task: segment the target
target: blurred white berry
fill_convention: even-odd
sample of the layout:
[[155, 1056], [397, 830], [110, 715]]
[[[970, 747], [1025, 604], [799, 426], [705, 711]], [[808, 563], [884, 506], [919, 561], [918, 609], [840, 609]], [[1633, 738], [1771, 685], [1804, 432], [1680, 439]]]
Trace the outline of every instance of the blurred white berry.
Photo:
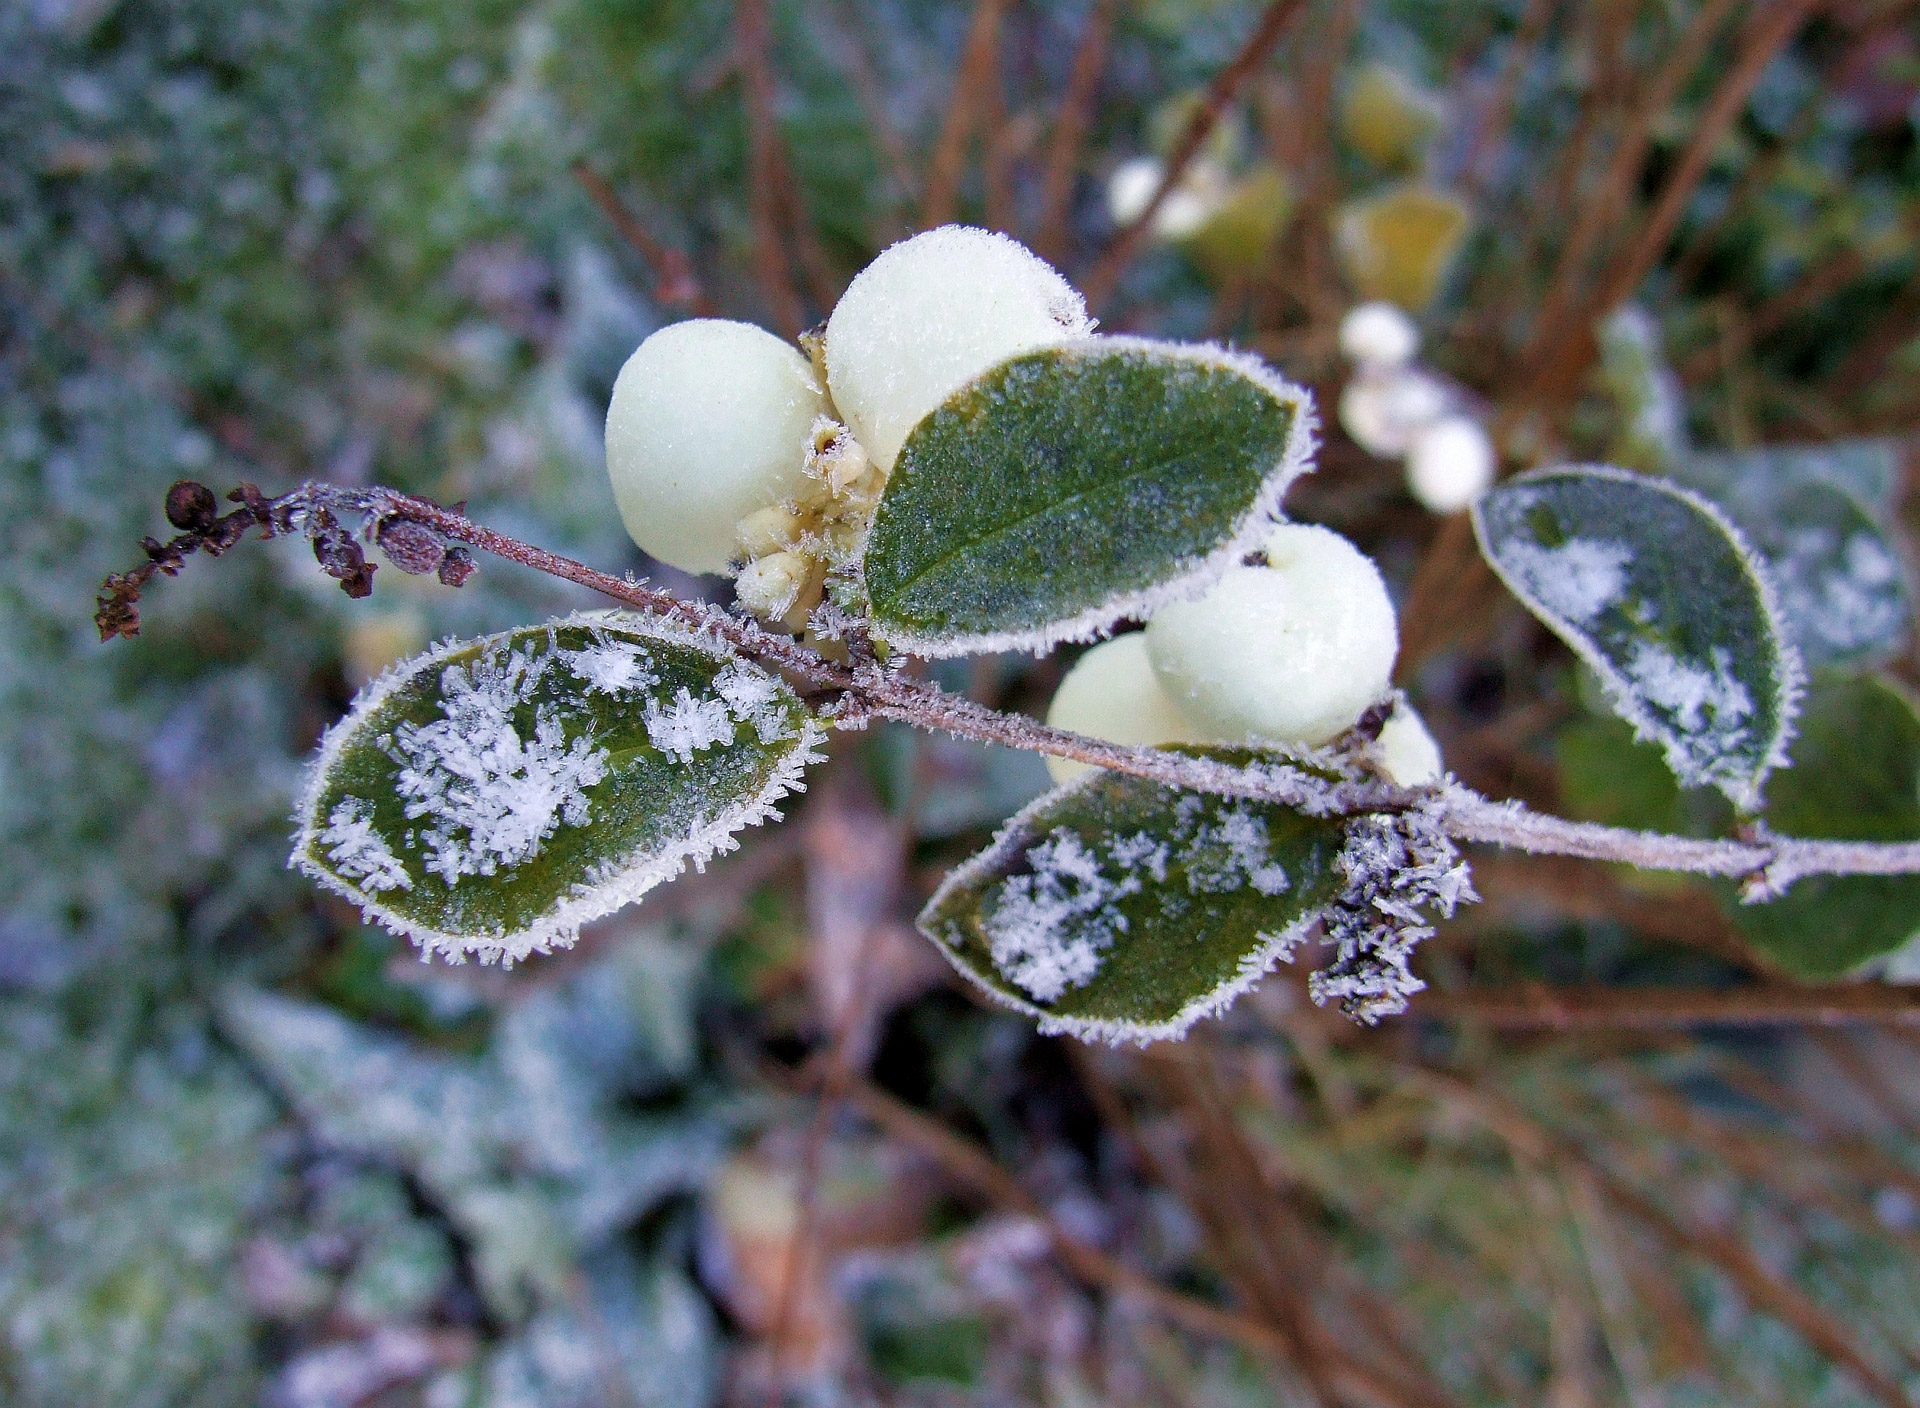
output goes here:
[[[1149, 660], [1145, 634], [1136, 631], [1096, 645], [1081, 656], [1062, 681], [1048, 709], [1048, 724], [1113, 743], [1147, 745], [1206, 741], [1206, 734], [1183, 714], [1163, 690]], [[1047, 755], [1044, 762], [1055, 781], [1063, 783], [1087, 770], [1086, 764]]]
[[827, 405], [805, 356], [771, 333], [748, 323], [700, 318], [672, 324], [649, 336], [627, 361], [615, 383], [606, 423], [607, 464], [616, 501], [629, 533], [642, 549], [672, 566], [691, 572], [722, 572], [735, 550], [737, 524], [750, 514], [793, 497], [805, 484], [802, 472], [809, 432]]
[[1412, 367], [1377, 368], [1363, 365], [1343, 390], [1338, 409], [1341, 424], [1354, 441], [1371, 454], [1382, 457], [1397, 457], [1407, 453], [1418, 434], [1446, 415], [1451, 399], [1447, 386], [1437, 378]]
[[[1156, 211], [1150, 226], [1155, 235], [1170, 242], [1185, 239], [1197, 233], [1228, 199], [1231, 184], [1219, 163], [1200, 157], [1193, 161]], [[1128, 226], [1144, 212], [1166, 174], [1165, 164], [1154, 156], [1141, 156], [1122, 163], [1110, 176], [1107, 191], [1108, 212], [1116, 226]]]
[[1052, 268], [1010, 237], [975, 228], [945, 225], [891, 246], [854, 278], [829, 319], [825, 336], [825, 361], [833, 402], [874, 464], [889, 471], [904, 441], [918, 421], [964, 384], [1009, 356], [1089, 335], [1091, 328], [1081, 296]]
[[1338, 334], [1341, 351], [1349, 358], [1364, 367], [1385, 369], [1402, 366], [1412, 359], [1419, 347], [1419, 333], [1411, 318], [1396, 305], [1383, 301], [1369, 301], [1355, 306], [1343, 318]]
[[1319, 745], [1345, 730], [1387, 687], [1398, 642], [1393, 607], [1375, 565], [1340, 535], [1316, 526], [1287, 524], [1276, 527], [1266, 544], [1267, 567], [1234, 567], [1201, 598], [1161, 608], [1145, 631], [1150, 658], [1163, 687], [1180, 710], [1223, 739]]
[[1452, 514], [1467, 508], [1493, 484], [1497, 460], [1489, 435], [1476, 420], [1464, 415], [1449, 415], [1416, 433], [1408, 450], [1406, 463], [1408, 487], [1415, 498], [1436, 514]]
[[1411, 787], [1437, 783], [1443, 772], [1443, 760], [1438, 744], [1416, 711], [1402, 700], [1383, 726], [1375, 744], [1376, 755], [1388, 780], [1400, 786]]

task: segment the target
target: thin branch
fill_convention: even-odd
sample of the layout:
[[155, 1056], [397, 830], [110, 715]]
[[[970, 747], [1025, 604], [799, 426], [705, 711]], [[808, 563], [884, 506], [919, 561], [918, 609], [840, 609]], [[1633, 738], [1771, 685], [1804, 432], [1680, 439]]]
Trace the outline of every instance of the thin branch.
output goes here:
[[1756, 10], [1735, 59], [1694, 126], [1690, 142], [1641, 227], [1638, 241], [1619, 252], [1603, 275], [1595, 292], [1563, 335], [1572, 345], [1539, 360], [1538, 389], [1550, 400], [1573, 387], [1591, 357], [1589, 330], [1635, 291], [1663, 253], [1716, 148], [1743, 109], [1766, 68], [1824, 0], [1782, 0], [1778, 4]]
[[210, 490], [182, 482], [168, 496], [195, 489], [207, 501], [195, 510], [206, 521], [165, 544], [146, 539], [147, 563], [107, 580], [96, 619], [103, 640], [138, 633], [138, 596], [157, 571], [173, 575], [195, 551], [225, 552], [255, 525], [268, 537], [300, 531], [312, 538], [325, 566], [351, 594], [364, 595], [373, 569], [333, 514], [359, 516], [394, 559], [394, 526], [402, 523], [593, 590], [634, 609], [682, 622], [784, 671], [808, 688], [838, 695], [823, 712], [838, 728], [855, 730], [880, 717], [977, 741], [1056, 756], [1186, 790], [1266, 802], [1323, 817], [1424, 809], [1453, 840], [1742, 880], [1753, 898], [1775, 897], [1804, 876], [1920, 874], [1920, 842], [1814, 840], [1757, 833], [1742, 839], [1709, 840], [1575, 822], [1533, 811], [1516, 801], [1496, 802], [1458, 784], [1412, 789], [1352, 773], [1328, 777], [1324, 770], [1341, 766], [1333, 754], [1317, 756], [1311, 769], [1283, 756], [1242, 766], [1161, 749], [1109, 743], [1052, 727], [1025, 715], [999, 712], [883, 665], [862, 646], [847, 664], [828, 659], [800, 641], [714, 607], [694, 603], [492, 531], [454, 510], [386, 488], [353, 488], [312, 482], [270, 501], [249, 484], [230, 496], [243, 507], [215, 520]]
[[1862, 1023], [1920, 1027], [1920, 989], [1864, 984], [1800, 987], [1774, 985], [1700, 990], [1592, 985], [1564, 987], [1526, 984], [1449, 992], [1431, 991], [1420, 1000], [1423, 1014], [1475, 1021], [1496, 1029], [1530, 1031], [1663, 1030], [1710, 1026], [1840, 1026]]
[[923, 229], [946, 224], [954, 219], [968, 146], [980, 119], [986, 87], [1000, 84], [1000, 28], [1007, 0], [976, 0], [962, 59], [958, 67], [943, 126], [933, 154], [920, 220]]
[[1118, 6], [1118, 0], [1094, 0], [1074, 55], [1067, 85], [1054, 127], [1043, 181], [1035, 248], [1042, 257], [1058, 263], [1065, 253], [1067, 225], [1076, 181]]
[[913, 201], [917, 185], [913, 164], [905, 143], [888, 110], [880, 79], [860, 36], [860, 25], [847, 12], [845, 0], [822, 0], [828, 23], [823, 27], [826, 40], [839, 54], [871, 134], [885, 159], [886, 170], [894, 188], [891, 203], [896, 212], [903, 210]]
[[685, 253], [657, 239], [627, 207], [612, 186], [586, 161], [579, 160], [571, 167], [576, 179], [615, 230], [644, 260], [655, 277], [655, 297], [663, 306], [683, 308], [701, 317], [712, 312]]
[[1545, 32], [1554, 8], [1554, 0], [1528, 0], [1511, 45], [1505, 57], [1495, 93], [1478, 126], [1462, 165], [1463, 178], [1476, 195], [1484, 193], [1489, 176], [1489, 157], [1507, 141], [1517, 113], [1516, 103], [1520, 82]]
[[1247, 82], [1269, 56], [1295, 13], [1301, 8], [1305, 0], [1272, 0], [1256, 27], [1234, 59], [1215, 76], [1168, 157], [1164, 177], [1144, 208], [1119, 232], [1083, 282], [1088, 308], [1100, 311], [1137, 255], [1158, 211], [1182, 179], [1225, 112]]
[[779, 228], [778, 132], [774, 107], [774, 85], [768, 48], [770, 41], [766, 0], [736, 0], [735, 29], [748, 124], [748, 194], [757, 275], [768, 298], [775, 326], [790, 340], [806, 326], [799, 296], [794, 286]]

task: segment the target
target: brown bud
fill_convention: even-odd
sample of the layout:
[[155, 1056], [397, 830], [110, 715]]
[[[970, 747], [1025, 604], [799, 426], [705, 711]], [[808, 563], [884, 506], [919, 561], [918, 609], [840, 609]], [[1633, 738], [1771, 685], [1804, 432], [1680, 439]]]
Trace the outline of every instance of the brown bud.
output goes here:
[[438, 535], [424, 525], [398, 518], [382, 520], [376, 531], [376, 540], [389, 561], [401, 571], [413, 575], [423, 575], [434, 572], [441, 567], [447, 552]]
[[476, 565], [470, 553], [463, 547], [456, 545], [447, 548], [438, 568], [438, 580], [444, 585], [455, 587], [462, 586], [474, 572]]
[[182, 480], [174, 483], [167, 492], [165, 503], [165, 514], [170, 524], [183, 531], [205, 530], [213, 522], [217, 512], [218, 503], [212, 491], [196, 481]]

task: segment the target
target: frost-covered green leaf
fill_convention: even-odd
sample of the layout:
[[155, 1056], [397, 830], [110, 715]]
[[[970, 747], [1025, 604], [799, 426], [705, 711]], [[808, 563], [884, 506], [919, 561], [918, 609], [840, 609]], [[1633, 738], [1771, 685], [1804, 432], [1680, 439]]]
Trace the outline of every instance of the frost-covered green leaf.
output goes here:
[[[1774, 776], [1767, 788], [1769, 825], [1783, 834], [1847, 840], [1904, 841], [1920, 839], [1920, 721], [1913, 698], [1888, 680], [1825, 671], [1814, 677], [1791, 751], [1791, 766]], [[1813, 876], [1797, 881], [1783, 898], [1753, 906], [1728, 903], [1730, 918], [1748, 940], [1784, 968], [1805, 978], [1832, 978], [1896, 950], [1920, 932], [1920, 876]]]
[[1603, 466], [1573, 466], [1532, 473], [1494, 489], [1473, 507], [1473, 521], [1483, 551], [1510, 589], [1596, 671], [1614, 708], [1646, 739], [1659, 743], [1676, 776], [1688, 787], [1712, 783], [1743, 809], [1755, 808], [1767, 773], [1783, 761], [1801, 680], [1799, 659], [1782, 626], [1772, 588], [1740, 532], [1710, 503], [1672, 483]]
[[1900, 465], [1897, 446], [1878, 439], [1813, 446], [1783, 446], [1686, 457], [1676, 462], [1676, 475], [1724, 505], [1768, 564], [1783, 616], [1808, 665], [1867, 665], [1887, 658], [1904, 643], [1910, 626], [1911, 598], [1907, 572], [1890, 527]]
[[1011, 358], [974, 380], [918, 423], [905, 442], [876, 513], [863, 564], [875, 635], [902, 649], [935, 657], [1001, 649], [1043, 649], [1061, 641], [1090, 638], [1123, 617], [1146, 614], [1160, 601], [1196, 590], [1256, 546], [1290, 482], [1306, 468], [1313, 438], [1308, 398], [1253, 358], [1211, 347], [1102, 336]]
[[[1279, 961], [1288, 961], [1318, 920], [1337, 955], [1328, 969], [1314, 975], [1313, 994], [1367, 1020], [1404, 1007], [1405, 995], [1422, 986], [1405, 968], [1411, 946], [1427, 933], [1417, 909], [1432, 902], [1447, 911], [1472, 892], [1448, 845], [1414, 816], [1330, 819], [1271, 804], [1187, 792], [1096, 769], [1049, 793], [1015, 816], [989, 847], [950, 875], [919, 916], [919, 925], [960, 972], [1000, 1003], [1039, 1018], [1041, 1030], [1112, 1041], [1179, 1038], [1195, 1020], [1222, 1010]], [[1227, 762], [1257, 761], [1245, 750], [1206, 750]]]
[[732, 846], [732, 832], [778, 815], [773, 803], [799, 784], [823, 732], [789, 686], [712, 638], [653, 619], [602, 613], [442, 646], [375, 681], [325, 740], [299, 808], [295, 864], [428, 952], [509, 962], [572, 940], [580, 924], [618, 909], [682, 870]]

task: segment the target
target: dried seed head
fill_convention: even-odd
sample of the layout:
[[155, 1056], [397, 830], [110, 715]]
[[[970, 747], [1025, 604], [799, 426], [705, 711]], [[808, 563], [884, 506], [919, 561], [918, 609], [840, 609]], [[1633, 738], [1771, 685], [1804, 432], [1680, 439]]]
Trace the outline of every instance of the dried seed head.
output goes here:
[[475, 571], [476, 566], [472, 557], [466, 548], [454, 544], [446, 549], [438, 567], [438, 579], [444, 586], [461, 587]]
[[424, 525], [403, 519], [390, 518], [381, 521], [376, 531], [376, 540], [389, 561], [401, 571], [410, 575], [425, 575], [439, 570], [447, 551], [438, 534]]
[[174, 483], [167, 492], [165, 503], [165, 514], [170, 524], [184, 531], [201, 531], [211, 526], [217, 515], [218, 501], [210, 489], [196, 481], [182, 480]]

